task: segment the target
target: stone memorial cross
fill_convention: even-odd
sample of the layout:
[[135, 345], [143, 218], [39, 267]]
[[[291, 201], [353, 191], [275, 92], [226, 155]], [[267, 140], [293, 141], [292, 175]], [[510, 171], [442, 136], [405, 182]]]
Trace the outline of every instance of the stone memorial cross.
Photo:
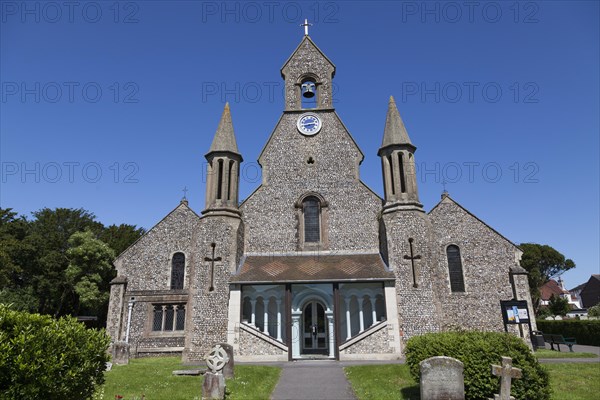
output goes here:
[[207, 365], [212, 373], [217, 373], [223, 369], [229, 360], [229, 358], [225, 349], [219, 345], [216, 345], [211, 351], [208, 356], [206, 360]]
[[494, 397], [494, 400], [512, 400], [515, 398], [510, 395], [511, 389], [511, 379], [518, 379], [522, 377], [522, 373], [521, 369], [512, 367], [512, 359], [509, 357], [502, 357], [501, 366], [495, 365], [491, 365], [491, 371], [493, 375], [501, 377], [501, 381], [500, 394], [496, 394]]

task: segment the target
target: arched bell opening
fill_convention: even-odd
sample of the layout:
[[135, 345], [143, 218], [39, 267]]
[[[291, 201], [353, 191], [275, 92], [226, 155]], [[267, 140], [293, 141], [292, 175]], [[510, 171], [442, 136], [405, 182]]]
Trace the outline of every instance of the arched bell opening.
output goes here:
[[303, 109], [317, 108], [318, 102], [318, 87], [317, 80], [313, 76], [309, 76], [304, 78], [300, 81], [301, 103]]

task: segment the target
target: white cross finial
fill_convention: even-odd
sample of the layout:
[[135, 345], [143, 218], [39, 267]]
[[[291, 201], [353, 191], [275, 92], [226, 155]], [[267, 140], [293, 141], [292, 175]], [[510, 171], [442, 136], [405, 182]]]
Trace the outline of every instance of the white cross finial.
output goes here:
[[304, 32], [305, 36], [307, 36], [309, 35], [308, 31], [308, 27], [313, 25], [311, 24], [309, 24], [307, 19], [305, 19], [304, 24], [299, 25], [304, 27]]

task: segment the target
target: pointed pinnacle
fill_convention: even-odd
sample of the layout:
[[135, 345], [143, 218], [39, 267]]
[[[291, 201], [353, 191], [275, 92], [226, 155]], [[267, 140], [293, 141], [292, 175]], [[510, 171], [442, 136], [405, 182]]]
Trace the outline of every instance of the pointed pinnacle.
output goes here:
[[212, 143], [209, 152], [214, 152], [218, 151], [227, 152], [231, 152], [239, 154], [233, 128], [230, 110], [229, 103], [226, 103], [224, 110]]
[[381, 148], [391, 145], [398, 144], [412, 144], [398, 110], [393, 96], [390, 96], [387, 113], [383, 140]]

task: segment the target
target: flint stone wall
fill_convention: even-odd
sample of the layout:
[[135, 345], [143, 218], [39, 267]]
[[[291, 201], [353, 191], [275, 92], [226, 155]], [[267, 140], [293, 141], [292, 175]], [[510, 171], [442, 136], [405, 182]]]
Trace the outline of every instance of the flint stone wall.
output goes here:
[[239, 329], [239, 349], [237, 354], [241, 356], [252, 355], [287, 355], [287, 352], [277, 347], [242, 329]]
[[393, 353], [394, 349], [390, 347], [391, 340], [394, 340], [390, 336], [388, 326], [385, 327], [355, 343], [347, 348], [340, 351], [340, 354], [378, 354]]
[[[509, 275], [511, 267], [517, 264], [520, 252], [514, 245], [457, 204], [447, 196], [429, 213], [434, 231], [435, 238], [433, 251], [437, 264], [438, 273], [437, 288], [441, 305], [440, 324], [445, 330], [459, 327], [465, 329], [503, 331], [503, 326], [500, 307], [500, 300], [510, 300], [513, 296]], [[451, 243], [460, 247], [465, 288], [465, 292], [452, 292], [450, 288], [446, 250]], [[525, 296], [531, 305], [530, 296]]]

